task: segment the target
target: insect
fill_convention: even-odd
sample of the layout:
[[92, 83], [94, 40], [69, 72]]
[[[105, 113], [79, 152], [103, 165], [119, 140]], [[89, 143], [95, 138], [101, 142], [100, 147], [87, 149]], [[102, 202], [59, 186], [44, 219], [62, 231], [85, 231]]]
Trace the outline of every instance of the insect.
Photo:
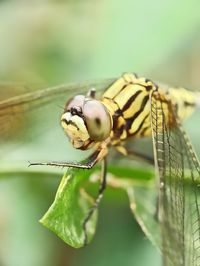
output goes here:
[[[93, 149], [92, 154], [84, 161], [80, 163], [70, 162], [33, 162], [29, 165], [42, 165], [90, 169], [101, 161], [102, 175], [98, 196], [93, 207], [82, 224], [85, 231], [87, 223], [100, 202], [106, 187], [107, 157], [111, 146], [125, 156], [135, 156], [145, 160], [152, 164], [155, 162], [156, 171], [159, 178], [158, 216], [162, 241], [161, 248], [163, 255], [163, 265], [200, 265], [200, 200], [199, 196], [200, 164], [188, 137], [182, 127], [182, 121], [191, 115], [195, 108], [200, 105], [200, 93], [192, 92], [183, 88], [172, 88], [132, 74], [127, 73], [116, 80], [108, 80], [104, 82], [104, 92], [100, 98], [96, 97], [95, 89], [90, 89], [86, 95], [76, 95], [66, 103], [61, 119], [61, 125], [74, 148], [84, 150]], [[65, 94], [65, 87], [59, 87], [26, 94], [22, 97], [16, 97], [0, 102], [0, 121], [7, 116], [28, 110], [30, 106], [37, 107], [39, 102], [47, 103], [56, 94]], [[154, 159], [143, 154], [126, 148], [124, 144], [131, 139], [138, 139], [152, 136], [154, 153]], [[190, 180], [190, 187], [186, 186], [187, 180]], [[87, 234], [85, 234], [85, 243], [87, 243]], [[74, 89], [73, 85], [67, 88]]]

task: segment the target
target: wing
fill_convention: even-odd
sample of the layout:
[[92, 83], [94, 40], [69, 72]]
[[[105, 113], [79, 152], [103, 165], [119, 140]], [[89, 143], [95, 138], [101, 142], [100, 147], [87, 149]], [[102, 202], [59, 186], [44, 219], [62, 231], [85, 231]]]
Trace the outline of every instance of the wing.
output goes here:
[[184, 131], [176, 114], [176, 108], [171, 103], [164, 100], [158, 89], [151, 94], [151, 121], [154, 151], [155, 163], [159, 178], [159, 192], [158, 215], [161, 237], [161, 248], [163, 255], [163, 265], [179, 266], [182, 265], [189, 266], [200, 265], [200, 165], [189, 139]]
[[60, 116], [63, 111], [66, 102], [72, 94], [78, 94], [85, 93], [89, 88], [94, 87], [100, 90], [106, 89], [113, 81], [115, 79], [107, 79], [93, 82], [87, 82], [64, 85], [49, 88], [39, 89], [32, 91], [22, 84], [10, 83], [0, 83], [0, 136], [1, 152], [3, 151], [2, 146], [5, 145], [6, 141], [18, 141], [21, 139], [25, 142], [25, 139], [35, 138], [36, 135], [40, 135], [40, 132], [44, 132], [48, 129], [54, 130], [55, 127], [59, 127], [59, 122]]

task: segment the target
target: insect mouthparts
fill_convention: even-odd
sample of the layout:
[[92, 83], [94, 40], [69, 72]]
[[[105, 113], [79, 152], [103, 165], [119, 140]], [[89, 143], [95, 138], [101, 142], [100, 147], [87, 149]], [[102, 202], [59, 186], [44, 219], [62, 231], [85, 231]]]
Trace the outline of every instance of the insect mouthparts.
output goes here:
[[82, 112], [81, 108], [78, 106], [75, 106], [71, 107], [70, 111], [72, 115], [80, 115]]

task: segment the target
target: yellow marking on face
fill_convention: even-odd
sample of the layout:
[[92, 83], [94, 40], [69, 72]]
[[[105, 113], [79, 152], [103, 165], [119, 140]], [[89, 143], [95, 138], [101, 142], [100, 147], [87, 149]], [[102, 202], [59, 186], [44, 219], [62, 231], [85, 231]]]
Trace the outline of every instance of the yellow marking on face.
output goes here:
[[[90, 138], [86, 127], [82, 118], [76, 115], [73, 115], [69, 112], [63, 114], [61, 119], [61, 123], [66, 133], [72, 141], [85, 141]], [[63, 120], [66, 120], [67, 122], [66, 124]]]

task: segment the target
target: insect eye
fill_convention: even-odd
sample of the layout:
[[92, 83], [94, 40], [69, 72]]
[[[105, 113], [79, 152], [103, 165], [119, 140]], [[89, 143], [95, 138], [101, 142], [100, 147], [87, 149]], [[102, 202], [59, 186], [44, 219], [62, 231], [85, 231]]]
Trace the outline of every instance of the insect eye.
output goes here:
[[104, 140], [108, 137], [109, 137], [112, 126], [111, 119], [110, 115], [103, 104], [97, 100], [87, 100], [84, 105], [83, 108], [83, 113], [89, 134], [91, 139], [96, 141], [100, 141]]
[[84, 102], [85, 98], [86, 97], [82, 95], [78, 95], [68, 101], [65, 107], [65, 111], [70, 111], [72, 107], [81, 107], [82, 109]]

